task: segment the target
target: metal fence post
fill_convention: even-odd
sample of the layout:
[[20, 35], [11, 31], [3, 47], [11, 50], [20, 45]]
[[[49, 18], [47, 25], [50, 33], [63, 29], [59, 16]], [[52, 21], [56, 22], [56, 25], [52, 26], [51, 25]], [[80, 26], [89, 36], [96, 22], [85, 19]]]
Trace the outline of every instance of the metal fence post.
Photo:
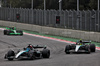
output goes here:
[[89, 29], [90, 27], [89, 31], [91, 31], [91, 11], [89, 11], [90, 13], [90, 26]]
[[68, 13], [68, 29], [69, 27], [69, 11], [67, 11]]
[[100, 31], [99, 28], [99, 14], [100, 14], [98, 9], [98, 31]]
[[98, 31], [100, 31], [99, 28], [99, 9], [100, 3], [99, 5], [99, 0], [98, 1]]
[[91, 12], [91, 28], [90, 26], [91, 30], [91, 31], [95, 31], [96, 25], [95, 27], [96, 23], [96, 13], [93, 9]]
[[46, 10], [44, 10], [44, 25], [46, 25]]
[[71, 11], [72, 13], [72, 29], [74, 29], [74, 25], [73, 27], [74, 24], [73, 17], [74, 19], [73, 15], [73, 11]]
[[82, 30], [82, 11], [80, 11], [80, 30]]
[[86, 18], [87, 20], [86, 15], [86, 11], [84, 11], [85, 15], [85, 31], [86, 29]]
[[42, 24], [43, 26], [44, 18], [44, 11], [42, 9]]
[[79, 11], [77, 11], [77, 31], [79, 28], [79, 19], [80, 15], [79, 17]]
[[97, 11], [93, 10], [95, 12], [94, 19], [95, 17], [95, 22], [94, 27], [95, 25], [95, 30], [93, 31], [96, 31], [96, 12]]
[[64, 10], [64, 28], [66, 28], [65, 21], [66, 23], [66, 13], [65, 15], [66, 12]]

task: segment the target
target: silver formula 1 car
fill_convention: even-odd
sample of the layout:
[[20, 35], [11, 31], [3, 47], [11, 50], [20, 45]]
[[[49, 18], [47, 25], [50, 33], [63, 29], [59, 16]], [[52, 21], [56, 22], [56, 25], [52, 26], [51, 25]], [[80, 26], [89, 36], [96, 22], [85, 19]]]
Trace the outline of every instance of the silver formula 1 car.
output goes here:
[[95, 44], [91, 44], [91, 41], [80, 41], [76, 42], [76, 44], [66, 45], [65, 49], [65, 53], [68, 54], [70, 54], [72, 52], [81, 53], [79, 52], [84, 52], [90, 54], [90, 52], [95, 52]]
[[18, 59], [26, 59], [33, 60], [39, 58], [49, 58], [50, 56], [50, 50], [48, 49], [47, 48], [45, 45], [29, 45], [28, 47], [23, 49], [24, 50], [17, 51], [15, 54], [15, 51], [11, 50], [8, 51], [7, 54], [6, 53], [4, 58], [9, 60]]

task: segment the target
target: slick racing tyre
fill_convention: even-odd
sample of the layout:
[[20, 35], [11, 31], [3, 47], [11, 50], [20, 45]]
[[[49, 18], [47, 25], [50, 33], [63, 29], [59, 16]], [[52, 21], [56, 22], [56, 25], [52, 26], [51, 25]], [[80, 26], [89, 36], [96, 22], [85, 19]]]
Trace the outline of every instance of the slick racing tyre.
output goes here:
[[7, 30], [4, 30], [4, 35], [7, 35]]
[[68, 44], [65, 48], [65, 52], [66, 54], [70, 54], [69, 49], [70, 51], [70, 46]]
[[14, 58], [10, 58], [13, 56], [14, 57], [15, 55], [14, 51], [13, 50], [9, 50], [7, 54], [8, 61], [9, 59], [10, 61], [14, 59]]
[[49, 58], [50, 56], [50, 50], [46, 49], [43, 49], [42, 54], [43, 58]]
[[86, 45], [85, 48], [86, 53], [90, 54], [90, 49], [89, 45]]
[[95, 44], [90, 44], [90, 48], [91, 52], [95, 52]]

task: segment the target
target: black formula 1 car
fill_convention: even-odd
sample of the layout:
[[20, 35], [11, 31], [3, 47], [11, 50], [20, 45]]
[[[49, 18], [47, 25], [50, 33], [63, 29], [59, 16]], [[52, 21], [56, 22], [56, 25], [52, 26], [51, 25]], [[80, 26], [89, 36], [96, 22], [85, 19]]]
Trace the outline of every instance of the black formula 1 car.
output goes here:
[[66, 54], [70, 54], [72, 52], [77, 52], [75, 53], [84, 52], [90, 54], [90, 52], [95, 52], [95, 44], [91, 44], [91, 41], [84, 41], [80, 42], [76, 42], [76, 44], [67, 45], [66, 44], [65, 51]]
[[4, 35], [23, 35], [23, 31], [21, 30], [16, 30], [16, 27], [8, 27], [7, 29], [7, 26], [5, 31], [4, 29]]
[[9, 60], [18, 59], [20, 60], [23, 59], [33, 60], [39, 58], [37, 59], [42, 58], [49, 58], [50, 56], [50, 50], [48, 49], [47, 48], [45, 45], [29, 45], [28, 47], [23, 49], [24, 50], [18, 51], [16, 53], [12, 50], [9, 50], [7, 53], [7, 55], [6, 53], [4, 58]]

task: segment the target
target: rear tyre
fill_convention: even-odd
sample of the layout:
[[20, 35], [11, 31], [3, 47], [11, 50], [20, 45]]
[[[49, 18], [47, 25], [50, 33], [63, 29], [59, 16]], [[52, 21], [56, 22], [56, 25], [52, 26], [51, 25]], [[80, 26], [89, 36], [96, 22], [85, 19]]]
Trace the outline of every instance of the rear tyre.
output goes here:
[[95, 52], [95, 44], [90, 44], [90, 48], [91, 52]]
[[4, 35], [7, 35], [7, 30], [4, 30]]
[[43, 58], [49, 58], [50, 56], [50, 50], [46, 49], [43, 49], [42, 54]]
[[9, 50], [7, 54], [7, 59], [11, 61], [15, 58], [12, 58], [11, 59], [12, 55], [14, 57], [15, 55], [14, 51], [13, 50]]
[[70, 54], [69, 49], [70, 51], [70, 46], [68, 44], [65, 48], [65, 52], [66, 54]]

